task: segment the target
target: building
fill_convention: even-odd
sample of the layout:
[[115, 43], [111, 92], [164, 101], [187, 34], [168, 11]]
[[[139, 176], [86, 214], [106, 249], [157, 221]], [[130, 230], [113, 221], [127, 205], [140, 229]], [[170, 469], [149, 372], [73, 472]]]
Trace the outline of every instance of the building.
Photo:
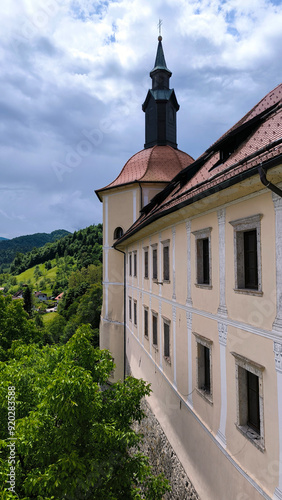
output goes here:
[[112, 352], [116, 366], [113, 381], [123, 377], [126, 370], [152, 384], [151, 406], [201, 498], [219, 500], [282, 499], [282, 190], [282, 84], [273, 90], [195, 161], [177, 148], [176, 131], [176, 114], [179, 107], [174, 91], [169, 88], [170, 72], [166, 65], [160, 36], [155, 65], [151, 72], [152, 84], [144, 103], [146, 137], [144, 149], [132, 157], [112, 183], [96, 192], [103, 204], [104, 238], [104, 291], [99, 344]]

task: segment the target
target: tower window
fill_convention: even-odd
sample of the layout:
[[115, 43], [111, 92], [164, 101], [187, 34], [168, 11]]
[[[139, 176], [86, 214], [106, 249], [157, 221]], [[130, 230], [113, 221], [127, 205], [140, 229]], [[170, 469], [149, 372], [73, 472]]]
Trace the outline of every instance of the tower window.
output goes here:
[[122, 237], [124, 233], [123, 229], [121, 227], [117, 227], [114, 231], [114, 239], [117, 239]]

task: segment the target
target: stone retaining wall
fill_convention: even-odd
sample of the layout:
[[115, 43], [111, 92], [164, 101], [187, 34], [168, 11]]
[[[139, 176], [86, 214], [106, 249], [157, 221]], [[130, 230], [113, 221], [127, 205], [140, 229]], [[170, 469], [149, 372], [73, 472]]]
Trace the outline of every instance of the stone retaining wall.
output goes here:
[[160, 424], [153, 413], [148, 403], [144, 400], [142, 403], [146, 416], [140, 424], [134, 423], [134, 429], [144, 435], [143, 443], [140, 448], [141, 452], [148, 456], [150, 463], [153, 467], [154, 474], [158, 474], [162, 472], [168, 480], [171, 486], [171, 491], [164, 496], [164, 500], [200, 500], [200, 499], [178, 458], [167, 439], [165, 434]]

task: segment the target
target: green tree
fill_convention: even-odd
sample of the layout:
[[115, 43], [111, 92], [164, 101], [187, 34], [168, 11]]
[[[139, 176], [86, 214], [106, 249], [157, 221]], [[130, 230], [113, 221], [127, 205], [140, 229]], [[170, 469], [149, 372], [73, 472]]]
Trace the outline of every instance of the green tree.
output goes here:
[[0, 429], [2, 453], [0, 457], [0, 475], [3, 479], [0, 491], [4, 496], [8, 457], [7, 402], [8, 387], [15, 386], [16, 400], [16, 490], [19, 500], [27, 499], [82, 500], [114, 500], [135, 499], [160, 500], [168, 488], [168, 482], [161, 477], [153, 477], [147, 458], [137, 451], [141, 438], [132, 428], [133, 421], [143, 419], [140, 403], [142, 398], [150, 393], [150, 386], [143, 381], [129, 377], [123, 382], [114, 383], [108, 390], [102, 391], [101, 386], [105, 384], [113, 367], [110, 352], [93, 348], [90, 327], [82, 326], [64, 346], [46, 346], [40, 349], [37, 345], [26, 346], [14, 344], [9, 354], [9, 361], [0, 364]]
[[32, 309], [33, 303], [32, 288], [29, 286], [25, 286], [23, 292], [24, 308], [28, 315], [31, 316]]

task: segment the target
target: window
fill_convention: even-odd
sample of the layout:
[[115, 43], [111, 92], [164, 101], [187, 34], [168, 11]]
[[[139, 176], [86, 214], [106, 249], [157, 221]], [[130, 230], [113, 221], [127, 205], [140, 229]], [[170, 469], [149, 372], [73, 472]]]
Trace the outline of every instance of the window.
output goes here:
[[197, 346], [197, 389], [199, 394], [212, 403], [212, 364], [211, 359], [212, 345], [212, 341], [198, 334], [194, 334], [196, 338]]
[[170, 277], [169, 255], [169, 241], [165, 242], [163, 242], [163, 281], [169, 281]]
[[262, 292], [261, 281], [261, 269], [260, 246], [260, 222], [263, 215], [259, 214], [257, 215], [229, 222], [234, 228], [234, 256], [235, 278], [235, 291]]
[[158, 278], [158, 271], [157, 267], [158, 263], [157, 254], [157, 246], [154, 246], [152, 250], [153, 269], [153, 271], [152, 275], [154, 280], [157, 280]]
[[137, 275], [137, 253], [136, 250], [133, 254], [133, 274], [135, 278]]
[[164, 336], [164, 358], [168, 361], [170, 362], [170, 323], [168, 320], [164, 320], [163, 326]]
[[148, 278], [149, 277], [148, 268], [148, 259], [149, 255], [148, 248], [147, 248], [145, 249], [144, 250], [144, 278]]
[[129, 320], [132, 321], [132, 300], [130, 296], [129, 299]]
[[134, 325], [137, 326], [137, 302], [138, 301], [134, 300], [133, 307], [133, 315]]
[[124, 232], [122, 228], [121, 227], [117, 227], [114, 231], [114, 239], [117, 239], [123, 236]]
[[132, 254], [130, 251], [129, 256], [129, 275], [132, 276]]
[[152, 321], [153, 339], [153, 344], [156, 348], [158, 345], [158, 315], [155, 313], [153, 313], [152, 316]]
[[145, 338], [149, 338], [148, 325], [148, 308], [146, 307], [144, 307], [144, 334]]
[[242, 433], [260, 449], [264, 449], [263, 401], [263, 391], [262, 376], [264, 367], [244, 357], [233, 352], [232, 354], [235, 358], [236, 381], [237, 399], [237, 428]]
[[211, 287], [211, 228], [210, 227], [202, 230], [194, 231], [193, 233], [195, 237], [196, 249], [196, 284], [200, 286]]

